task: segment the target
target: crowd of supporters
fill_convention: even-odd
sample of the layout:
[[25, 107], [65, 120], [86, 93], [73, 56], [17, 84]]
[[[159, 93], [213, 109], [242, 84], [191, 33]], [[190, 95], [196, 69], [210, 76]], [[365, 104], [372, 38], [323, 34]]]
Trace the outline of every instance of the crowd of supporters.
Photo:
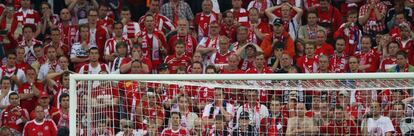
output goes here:
[[[1, 79], [0, 108], [0, 135], [14, 134], [27, 136], [38, 135], [58, 135], [58, 127], [62, 133], [67, 133], [69, 100], [68, 90], [69, 75], [73, 73], [88, 74], [242, 74], [265, 73], [353, 73], [376, 72], [414, 72], [414, 39], [413, 0], [63, 0], [0, 0], [0, 54], [1, 62], [0, 75]], [[235, 89], [169, 85], [154, 83], [138, 83], [134, 81], [90, 83], [94, 89], [89, 95], [82, 86], [78, 88], [79, 101], [79, 113], [84, 113], [88, 109], [85, 103], [89, 99], [98, 106], [92, 109], [99, 111], [91, 131], [84, 129], [89, 119], [80, 114], [78, 120], [86, 123], [80, 124], [76, 134], [81, 135], [162, 135], [170, 136], [183, 135], [217, 136], [232, 135], [254, 136], [261, 135], [406, 135], [414, 129], [411, 90], [335, 91], [330, 92], [316, 91], [292, 91], [240, 90]]]

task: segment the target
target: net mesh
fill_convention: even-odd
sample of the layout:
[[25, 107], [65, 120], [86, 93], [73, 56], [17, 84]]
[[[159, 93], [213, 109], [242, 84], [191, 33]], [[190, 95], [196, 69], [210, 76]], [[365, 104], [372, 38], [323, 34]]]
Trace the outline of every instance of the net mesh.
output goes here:
[[[411, 99], [414, 83], [413, 79], [386, 79], [364, 80], [357, 80], [227, 80], [205, 81], [127, 81], [123, 80], [115, 81], [77, 81], [77, 97], [76, 126], [78, 135], [148, 135], [152, 136], [163, 135], [192, 135], [196, 136], [229, 135], [323, 135], [354, 135], [373, 134], [383, 135], [389, 132], [402, 135], [409, 134], [414, 123], [408, 120], [412, 118]], [[380, 123], [371, 120], [378, 117]]]

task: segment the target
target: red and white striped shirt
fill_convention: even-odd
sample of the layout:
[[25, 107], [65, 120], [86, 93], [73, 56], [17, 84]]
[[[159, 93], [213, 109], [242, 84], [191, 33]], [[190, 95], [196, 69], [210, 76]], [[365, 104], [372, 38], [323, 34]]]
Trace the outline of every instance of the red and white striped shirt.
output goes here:
[[[365, 33], [369, 33], [370, 30], [372, 30], [376, 32], [380, 32], [384, 30], [385, 28], [385, 18], [381, 19], [383, 20], [378, 20], [376, 17], [374, 10], [375, 9], [370, 9], [373, 11], [371, 11], [368, 19], [366, 23], [364, 24], [363, 25], [363, 30]], [[376, 7], [380, 13], [381, 14], [385, 15], [387, 13], [387, 9], [386, 5], [385, 5], [378, 1]], [[369, 11], [367, 10], [370, 10], [368, 6], [370, 4], [364, 4], [360, 9], [359, 13], [359, 17], [365, 16]]]
[[132, 22], [128, 22], [125, 26], [124, 24], [123, 32], [123, 36], [129, 38], [135, 38], [135, 35], [141, 31], [140, 26], [137, 22], [130, 21]]
[[[23, 47], [25, 50], [25, 61], [29, 64], [31, 64], [37, 60], [37, 57], [35, 55], [34, 48], [33, 50], [34, 45], [38, 44], [42, 44], [42, 41], [37, 40], [33, 38], [32, 40], [28, 41], [24, 40], [20, 42], [19, 43], [19, 47]], [[31, 43], [30, 47], [27, 42], [31, 42]]]
[[195, 27], [196, 25], [197, 33], [198, 37], [207, 37], [209, 34], [209, 26], [211, 22], [218, 21], [218, 14], [213, 12], [207, 15], [202, 12], [201, 13], [197, 13], [196, 17], [194, 21]]
[[13, 21], [11, 29], [13, 33], [16, 29], [18, 25], [22, 25], [22, 27], [26, 25], [30, 25], [37, 26], [39, 25], [41, 20], [40, 21], [40, 17], [38, 13], [38, 12], [32, 9], [28, 9], [24, 10], [21, 8], [14, 14]]
[[240, 25], [245, 26], [249, 25], [248, 24], [248, 11], [246, 9], [242, 8], [240, 8], [240, 9], [236, 11], [235, 9], [231, 9], [230, 11], [233, 12], [234, 16], [236, 20], [236, 21], [240, 23]]
[[[163, 15], [159, 14], [160, 13], [155, 13], [154, 16], [154, 24], [156, 24], [155, 27], [156, 28], [159, 30], [164, 31], [162, 32], [167, 32], [171, 31], [175, 29], [175, 27], [172, 21]], [[140, 18], [139, 21], [140, 28], [142, 29], [146, 26], [144, 24], [145, 16], [144, 16]]]
[[74, 43], [78, 42], [78, 29], [77, 25], [71, 25], [73, 24], [65, 25], [63, 23], [59, 23], [58, 26], [59, 31], [60, 29], [61, 34], [61, 38], [64, 44], [65, 43], [67, 46], [68, 44], [70, 49], [71, 47]]
[[115, 38], [111, 38], [107, 40], [105, 44], [104, 55], [108, 55], [112, 54], [116, 52], [116, 44], [119, 42], [124, 42], [128, 45], [127, 47], [129, 51], [132, 45], [131, 39], [130, 41], [128, 38], [122, 37], [122, 40], [121, 41], [117, 41]]

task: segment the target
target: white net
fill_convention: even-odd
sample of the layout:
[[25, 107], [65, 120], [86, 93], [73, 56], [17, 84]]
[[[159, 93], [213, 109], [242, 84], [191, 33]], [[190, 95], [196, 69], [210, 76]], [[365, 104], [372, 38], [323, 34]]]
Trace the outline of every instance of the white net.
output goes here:
[[104, 80], [98, 77], [77, 79], [72, 80], [71, 91], [77, 92], [71, 94], [71, 104], [77, 103], [76, 111], [71, 113], [72, 117], [76, 117], [75, 126], [70, 125], [77, 130], [77, 135], [148, 135], [152, 136], [163, 135], [171, 136], [176, 135], [210, 136], [225, 135], [270, 135], [274, 136], [279, 135], [383, 135], [390, 133], [398, 135], [405, 135], [414, 130], [414, 125], [412, 109], [412, 96], [414, 85], [413, 75], [398, 78], [394, 75], [387, 78], [377, 75], [369, 77], [352, 79], [347, 77], [338, 77], [327, 79], [312, 79], [303, 74], [303, 80], [287, 80], [280, 78], [261, 75], [237, 76], [225, 76], [221, 75], [209, 76], [168, 75], [163, 77], [147, 75], [108, 77]]

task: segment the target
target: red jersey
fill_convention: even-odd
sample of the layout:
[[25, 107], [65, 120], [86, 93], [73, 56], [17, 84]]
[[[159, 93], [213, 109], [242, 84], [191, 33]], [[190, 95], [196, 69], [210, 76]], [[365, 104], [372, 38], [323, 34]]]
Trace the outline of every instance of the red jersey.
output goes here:
[[321, 46], [317, 47], [317, 49], [315, 51], [315, 55], [324, 55], [328, 57], [328, 58], [334, 54], [334, 49], [332, 45], [327, 43], [322, 44]]
[[109, 35], [106, 28], [102, 27], [104, 26], [97, 25], [95, 29], [91, 28], [90, 29], [90, 35], [89, 39], [92, 44], [96, 44], [98, 49], [101, 56], [103, 56], [104, 52], [104, 48], [106, 40], [109, 38]]
[[334, 53], [330, 59], [330, 63], [328, 64], [330, 64], [329, 68], [331, 72], [336, 73], [344, 73], [348, 71], [348, 66], [349, 68], [348, 61], [348, 56], [347, 56], [344, 54], [341, 55], [335, 54]]
[[155, 118], [163, 120], [164, 118], [164, 111], [162, 107], [157, 104], [154, 106], [150, 106], [148, 102], [143, 101], [142, 106], [142, 112], [145, 117], [151, 118]]
[[[175, 29], [175, 27], [172, 21], [163, 15], [159, 14], [160, 13], [155, 13], [154, 16], [154, 20], [155, 28], [164, 32], [169, 32]], [[145, 16], [142, 16], [139, 20], [139, 25], [141, 29], [144, 29], [145, 25], [144, 24], [145, 20]]]
[[181, 126], [178, 130], [174, 130], [171, 128], [166, 128], [162, 131], [161, 136], [189, 136], [190, 134], [187, 129], [186, 129], [182, 127]]
[[[253, 30], [256, 28], [253, 28], [253, 27], [249, 21], [248, 27], [250, 28], [248, 32], [248, 41], [249, 41], [258, 45], [261, 45], [261, 41], [254, 32]], [[272, 31], [271, 30], [268, 23], [266, 22], [260, 21], [259, 19], [259, 22], [257, 26], [256, 27], [259, 31], [260, 32], [266, 35], [269, 34], [271, 34]], [[287, 28], [286, 30], [288, 30]]]
[[[27, 121], [29, 118], [29, 114], [27, 110], [20, 107], [21, 106], [14, 107], [11, 105], [10, 105], [0, 113], [0, 116], [1, 126], [5, 126], [21, 133], [25, 124], [25, 122], [22, 122], [22, 118], [26, 119]], [[21, 115], [16, 115], [19, 114]]]
[[[34, 110], [36, 105], [38, 105], [38, 98], [36, 97], [31, 97], [33, 98], [28, 98], [24, 100], [22, 99], [20, 104], [22, 108], [26, 109], [30, 112]], [[19, 85], [18, 92], [20, 94], [26, 94], [33, 93], [33, 91], [30, 86], [30, 84], [26, 82], [20, 86]], [[41, 92], [45, 91], [44, 90], [44, 85], [42, 83], [38, 83], [37, 82], [33, 83], [34, 86], [35, 87]]]
[[325, 125], [320, 127], [320, 131], [321, 133], [325, 133], [331, 135], [346, 135], [357, 136], [359, 135], [358, 126], [353, 120], [347, 120], [340, 122], [334, 121], [330, 121], [329, 125]]
[[312, 7], [320, 6], [319, 5], [319, 0], [304, 0], [303, 3], [304, 1], [304, 6], [306, 10]]
[[199, 48], [217, 48], [219, 44], [219, 39], [218, 35], [217, 37], [213, 37], [215, 38], [208, 36], [210, 37], [204, 37], [199, 43], [198, 49]]
[[57, 132], [57, 127], [53, 121], [49, 119], [43, 119], [43, 121], [38, 123], [34, 120], [28, 122], [25, 126], [23, 132], [23, 136], [56, 136]]
[[62, 127], [69, 127], [69, 115], [62, 112], [62, 110], [59, 110], [57, 111], [53, 113], [52, 112], [52, 117], [51, 117], [52, 119], [59, 128]]
[[175, 55], [170, 55], [166, 57], [164, 63], [167, 63], [169, 69], [171, 74], [173, 74], [177, 73], [177, 68], [180, 66], [184, 66], [185, 68], [189, 66], [190, 64], [191, 66], [191, 60], [188, 56], [184, 54], [184, 55], [179, 58]]
[[114, 19], [108, 16], [104, 17], [106, 18], [100, 19], [99, 19], [97, 23], [98, 25], [106, 27], [108, 29], [112, 29], [115, 21], [114, 20]]
[[221, 25], [220, 35], [224, 35], [228, 37], [229, 38], [231, 43], [235, 41], [236, 41], [236, 33], [237, 29], [235, 25], [229, 25], [231, 26], [224, 24]]
[[400, 46], [400, 50], [402, 50], [406, 52], [407, 53], [414, 51], [414, 44], [413, 46], [414, 42], [411, 38], [410, 40], [406, 41], [401, 41], [400, 44], [401, 42]]
[[44, 48], [45, 55], [46, 53], [47, 55], [48, 48], [50, 47], [54, 47], [57, 49], [55, 50], [60, 49], [62, 50], [64, 54], [62, 54], [68, 57], [70, 53], [70, 49], [69, 46], [62, 42], [60, 42], [60, 43], [56, 45], [52, 45], [52, 43], [47, 44]]
[[369, 52], [365, 53], [360, 52], [357, 54], [357, 58], [358, 57], [360, 61], [360, 65], [365, 65], [370, 64], [371, 66], [369, 68], [365, 69], [365, 72], [377, 72], [377, 70], [379, 66], [380, 61], [379, 56], [377, 52], [375, 50], [371, 49]]
[[168, 44], [169, 45], [168, 47], [170, 51], [170, 54], [175, 54], [175, 46], [178, 40], [180, 40], [184, 41], [185, 47], [185, 53], [187, 56], [192, 57], [194, 52], [195, 52], [197, 45], [197, 40], [191, 35], [183, 36], [179, 36], [179, 34], [173, 36], [169, 39]]
[[212, 12], [211, 13], [207, 15], [202, 12], [198, 13], [197, 13], [195, 18], [194, 20], [194, 24], [196, 28], [198, 38], [199, 37], [207, 37], [209, 35], [210, 29], [209, 27], [211, 22], [213, 22], [218, 21], [219, 17], [220, 16], [216, 13]]
[[199, 87], [197, 88], [198, 92], [197, 90], [198, 94], [196, 100], [199, 100], [201, 102], [208, 102], [214, 100], [214, 88], [206, 87]]
[[15, 67], [16, 65], [16, 68], [23, 70], [21, 71], [25, 71], [31, 66], [29, 64], [23, 61], [20, 63], [16, 62]]
[[61, 24], [58, 24], [58, 29], [60, 30], [61, 34], [61, 39], [69, 48], [73, 47], [71, 46], [78, 41], [78, 27], [79, 26], [70, 24], [68, 25], [64, 25], [63, 23], [59, 23]]
[[[150, 59], [146, 57], [142, 57], [140, 61], [141, 63], [142, 61], [142, 63], [147, 65], [149, 70], [151, 71], [152, 70], [157, 67], [153, 67], [152, 63]], [[131, 61], [133, 60], [130, 58], [123, 58], [121, 62], [121, 66], [126, 64], [130, 62]], [[129, 71], [125, 73], [130, 73], [130, 71]]]
[[298, 58], [296, 66], [297, 65], [300, 69], [301, 67], [301, 69], [303, 73], [316, 73], [318, 70], [318, 63], [317, 65], [318, 60], [317, 56], [315, 56], [311, 58], [305, 57], [307, 56], [303, 56], [299, 58]]
[[254, 59], [252, 60], [250, 60], [246, 58], [247, 59], [243, 59], [239, 64], [239, 68], [244, 71], [248, 70], [249, 69], [253, 69], [255, 68], [255, 64], [253, 63], [255, 63]]
[[224, 54], [221, 54], [220, 51], [219, 51], [215, 52], [215, 53], [211, 55], [210, 59], [212, 63], [212, 64], [217, 65], [222, 65], [220, 66], [227, 64], [228, 64], [228, 59], [227, 59], [230, 55], [234, 53], [233, 51], [228, 51]]
[[51, 90], [53, 93], [53, 102], [52, 106], [55, 107], [59, 108], [58, 109], [60, 108], [60, 104], [59, 100], [60, 96], [64, 93], [69, 93], [69, 89], [68, 88], [64, 88], [60, 83], [57, 83], [51, 88], [48, 89]]
[[35, 27], [39, 25], [40, 25], [41, 19], [37, 11], [32, 9], [29, 9], [23, 10], [23, 8], [21, 8], [16, 12], [14, 13], [13, 18], [13, 22], [11, 26], [11, 31], [13, 34], [19, 24], [22, 27], [28, 25]]
[[359, 50], [358, 47], [358, 45], [362, 35], [362, 33], [359, 27], [355, 25], [350, 27], [345, 27], [344, 28], [345, 24], [341, 24], [343, 25], [334, 33], [334, 39], [339, 38], [337, 37], [342, 37], [345, 39], [346, 45], [344, 53], [350, 56], [354, 55], [357, 50]]
[[336, 8], [330, 5], [328, 7], [328, 11], [322, 11], [321, 8], [316, 8], [316, 10], [318, 14], [319, 20], [319, 24], [323, 26], [325, 28], [327, 36], [332, 36], [335, 31], [337, 31], [342, 23], [342, 15], [340, 11]]
[[230, 9], [231, 12], [233, 12], [235, 19], [239, 24], [240, 22], [240, 25], [244, 26], [248, 26], [248, 11], [246, 9], [242, 8], [238, 9], [240, 10]]
[[281, 135], [285, 133], [287, 128], [287, 124], [288, 118], [287, 116], [283, 116], [282, 113], [278, 113], [281, 115], [277, 115], [269, 114], [271, 115], [267, 118], [263, 118], [261, 121], [261, 126], [259, 131], [260, 133], [264, 133], [267, 132], [266, 134], [273, 136]]
[[[52, 114], [58, 111], [59, 110], [54, 107], [47, 106], [49, 107], [45, 108], [44, 107], [44, 111], [45, 119], [52, 119]], [[30, 113], [30, 119], [35, 119], [36, 117], [35, 109], [34, 111], [33, 109]]]
[[[108, 85], [104, 85], [100, 84], [102, 85], [98, 87], [93, 89], [91, 95], [92, 98], [97, 98], [95, 99], [103, 101], [105, 100], [109, 100], [104, 102], [106, 103], [104, 104], [108, 104], [104, 107], [100, 107], [93, 109], [96, 112], [100, 112], [101, 116], [103, 115], [110, 119], [114, 119], [115, 117], [115, 111], [117, 111], [117, 107], [115, 106], [111, 106], [112, 104], [115, 105], [117, 104], [112, 102], [114, 101], [112, 100], [119, 98], [119, 92], [117, 88], [115, 88], [115, 86]], [[110, 100], [112, 101], [109, 101]]]
[[143, 55], [151, 60], [154, 67], [158, 68], [158, 65], [161, 63], [162, 59], [160, 55], [161, 55], [161, 48], [168, 49], [164, 46], [167, 45], [166, 40], [162, 32], [159, 32], [159, 31], [155, 29], [152, 34], [149, 34], [144, 28], [144, 30], [137, 34], [137, 37], [142, 39], [141, 44]]
[[380, 65], [380, 70], [382, 71], [386, 71], [392, 67], [397, 65], [396, 64], [397, 59], [394, 57], [388, 57], [384, 59], [383, 59]]

